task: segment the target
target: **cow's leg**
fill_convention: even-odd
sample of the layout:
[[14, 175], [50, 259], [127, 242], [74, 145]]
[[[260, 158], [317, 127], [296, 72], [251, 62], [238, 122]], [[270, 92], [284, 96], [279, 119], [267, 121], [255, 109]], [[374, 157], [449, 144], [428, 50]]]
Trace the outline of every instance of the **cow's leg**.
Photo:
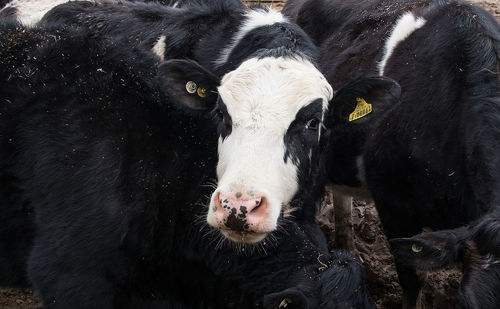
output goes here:
[[425, 304], [423, 303], [424, 299], [424, 294], [420, 292], [421, 289], [426, 285], [428, 281], [428, 277], [429, 273], [426, 271], [416, 271], [418, 278], [419, 286], [419, 293], [417, 298], [416, 307], [418, 309], [425, 309]]
[[[380, 197], [374, 195], [377, 210], [386, 235], [388, 239], [404, 237], [410, 237], [422, 231], [416, 215], [412, 209], [411, 203], [398, 193], [391, 194]], [[395, 263], [400, 283], [403, 290], [403, 308], [410, 309], [416, 308], [420, 290], [424, 282], [419, 277], [414, 268], [403, 265], [396, 260]]]
[[422, 286], [420, 282], [419, 277], [413, 268], [402, 265], [396, 261], [396, 267], [398, 276], [400, 283], [403, 290], [403, 309], [412, 309], [417, 308], [417, 304], [419, 297], [421, 286]]
[[340, 191], [333, 189], [333, 197], [335, 216], [335, 246], [338, 248], [342, 248], [350, 251], [354, 250], [353, 234], [352, 213], [352, 203], [353, 199], [352, 196], [347, 195]]
[[0, 286], [28, 286], [26, 274], [26, 263], [27, 257], [31, 249], [35, 228], [33, 222], [34, 213], [31, 205], [22, 199], [22, 190], [14, 185], [15, 182], [13, 177], [9, 175], [0, 175]]

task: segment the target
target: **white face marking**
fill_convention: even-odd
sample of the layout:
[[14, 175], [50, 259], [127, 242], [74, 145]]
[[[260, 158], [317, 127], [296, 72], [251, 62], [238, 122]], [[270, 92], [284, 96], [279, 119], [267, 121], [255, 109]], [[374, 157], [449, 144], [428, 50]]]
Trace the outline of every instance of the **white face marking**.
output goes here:
[[286, 18], [280, 13], [272, 9], [266, 12], [265, 10], [259, 9], [255, 9], [248, 12], [245, 17], [246, 19], [241, 25], [232, 39], [228, 46], [224, 48], [219, 57], [215, 62], [216, 66], [220, 66], [227, 62], [229, 56], [234, 48], [241, 40], [246, 34], [255, 29], [264, 26], [268, 25], [272, 25], [276, 23], [281, 23], [288, 22]]
[[179, 1], [177, 1], [171, 6], [174, 8], [175, 8], [179, 5]]
[[[285, 151], [284, 136], [299, 110], [319, 98], [323, 100], [323, 111], [327, 110], [328, 104], [333, 95], [332, 88], [320, 72], [308, 61], [300, 59], [267, 57], [262, 59], [253, 58], [244, 62], [235, 70], [225, 75], [218, 90], [232, 120], [232, 132], [223, 141], [220, 137], [218, 148], [219, 157], [217, 172], [219, 186], [212, 197], [210, 209], [214, 207], [214, 197], [218, 191], [230, 192], [237, 188], [241, 190], [254, 190], [264, 194], [269, 206], [264, 221], [259, 228], [262, 232], [270, 232], [274, 230], [283, 205], [287, 205], [298, 190], [297, 167], [290, 160], [284, 161]], [[214, 213], [209, 211], [206, 222], [217, 227]]]
[[165, 44], [166, 36], [162, 34], [155, 44], [152, 49], [153, 53], [154, 53], [160, 57], [161, 61], [165, 60], [164, 59], [165, 52], [166, 48], [166, 42]]
[[31, 26], [35, 24], [42, 19], [45, 14], [50, 10], [58, 5], [65, 3], [71, 0], [13, 0], [5, 6], [2, 10], [11, 7], [18, 9], [16, 15], [18, 21], [22, 24], [26, 26]]
[[383, 76], [385, 67], [387, 62], [388, 61], [397, 45], [411, 35], [415, 31], [423, 26], [427, 21], [421, 17], [416, 18], [411, 12], [407, 12], [399, 18], [395, 25], [391, 34], [385, 43], [384, 51], [384, 55], [379, 63], [378, 62], [379, 75]]

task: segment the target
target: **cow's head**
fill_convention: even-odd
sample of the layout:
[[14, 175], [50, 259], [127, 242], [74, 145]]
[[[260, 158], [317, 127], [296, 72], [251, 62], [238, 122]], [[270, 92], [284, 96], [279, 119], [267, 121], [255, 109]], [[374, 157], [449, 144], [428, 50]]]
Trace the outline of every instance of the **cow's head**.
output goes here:
[[298, 191], [301, 177], [309, 177], [310, 161], [318, 150], [323, 114], [332, 96], [332, 90], [326, 80], [310, 62], [301, 59], [268, 57], [261, 59], [251, 59], [245, 62], [237, 69], [223, 77], [220, 88], [217, 108], [221, 125], [218, 149], [219, 157], [217, 172], [219, 186], [213, 194], [207, 219], [209, 224], [220, 229], [224, 235], [233, 241], [251, 243], [257, 242], [276, 229], [280, 215], [290, 210], [290, 203]]
[[[164, 62], [160, 68], [160, 77], [163, 81], [163, 86], [179, 105], [196, 110], [211, 110], [218, 125], [219, 134], [217, 175], [218, 186], [211, 196], [207, 217], [208, 224], [220, 230], [223, 235], [234, 242], [245, 243], [256, 243], [262, 240], [270, 233], [277, 229], [280, 217], [293, 213], [292, 200], [300, 198], [301, 186], [314, 181], [313, 169], [317, 167], [320, 149], [320, 142], [324, 129], [323, 123], [333, 92], [325, 78], [311, 62], [299, 56], [254, 58], [247, 60], [220, 80], [213, 74], [193, 61], [185, 60], [172, 60]], [[388, 102], [399, 96], [399, 86], [392, 80], [379, 77], [358, 80], [340, 90], [332, 103], [337, 108], [327, 117], [341, 119], [354, 110], [358, 98], [364, 98], [373, 104], [374, 113]]]
[[466, 241], [469, 237], [470, 233], [466, 226], [452, 230], [447, 230], [432, 232], [425, 232], [409, 238], [396, 238], [390, 240], [391, 250], [395, 258], [400, 264], [408, 266], [418, 270], [429, 271], [435, 270], [450, 266], [455, 263], [463, 257], [466, 246]]
[[219, 129], [217, 177], [218, 186], [212, 195], [207, 217], [208, 224], [219, 229], [223, 235], [235, 242], [256, 244], [277, 228], [279, 216], [291, 212], [290, 203], [299, 190], [300, 183], [310, 176], [311, 163], [318, 151], [322, 127], [323, 116], [333, 95], [332, 89], [323, 76], [311, 62], [301, 57], [274, 57], [252, 58], [244, 62], [236, 69], [225, 75], [220, 82], [211, 74], [194, 62], [183, 60], [166, 61], [159, 70], [164, 82], [164, 87], [185, 106], [194, 109], [212, 109]]

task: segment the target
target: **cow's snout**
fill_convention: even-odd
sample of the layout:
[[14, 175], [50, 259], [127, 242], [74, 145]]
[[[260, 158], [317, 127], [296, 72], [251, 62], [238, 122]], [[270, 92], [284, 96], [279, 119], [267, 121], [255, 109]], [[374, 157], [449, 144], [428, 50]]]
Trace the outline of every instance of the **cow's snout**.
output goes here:
[[280, 201], [274, 198], [266, 191], [235, 189], [239, 186], [229, 185], [220, 187], [213, 193], [210, 204], [210, 209], [207, 216], [207, 223], [213, 227], [217, 228], [227, 239], [240, 243], [256, 243], [262, 241], [270, 233], [276, 230], [281, 207]]
[[235, 190], [237, 191], [229, 192], [219, 191], [214, 196], [215, 214], [216, 222], [219, 228], [228, 229], [239, 232], [261, 232], [263, 224], [266, 218], [268, 205], [266, 197], [263, 194], [259, 194], [251, 191], [246, 192], [242, 190]]

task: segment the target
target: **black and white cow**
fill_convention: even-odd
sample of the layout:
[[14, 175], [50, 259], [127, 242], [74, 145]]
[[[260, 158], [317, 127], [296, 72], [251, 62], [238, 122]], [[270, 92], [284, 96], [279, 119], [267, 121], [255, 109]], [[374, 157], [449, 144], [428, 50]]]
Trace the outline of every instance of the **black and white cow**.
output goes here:
[[[69, 0], [2, 0], [0, 3], [0, 18], [13, 17], [17, 19], [22, 24], [27, 26], [34, 25], [41, 20], [46, 13], [56, 6], [71, 1]], [[144, 3], [151, 2], [160, 5], [164, 5], [174, 7], [180, 7], [188, 3], [196, 1], [197, 0], [130, 0], [133, 2], [140, 2]]]
[[[401, 99], [388, 104], [359, 95], [356, 103], [334, 105], [330, 107], [331, 115], [327, 117], [326, 126], [332, 129], [329, 180], [338, 187], [336, 193], [362, 191], [373, 197], [388, 238], [412, 236], [421, 232], [424, 226], [435, 230], [463, 226], [476, 219], [498, 205], [500, 190], [500, 88], [499, 81], [500, 27], [492, 16], [477, 6], [462, 1], [396, 0], [359, 1], [289, 0], [283, 10], [306, 31], [320, 48], [320, 68], [334, 88], [338, 89], [366, 74], [386, 76], [395, 80], [401, 85]], [[407, 307], [414, 307], [418, 292], [418, 281], [414, 271], [398, 264], [398, 273], [406, 295], [405, 299]]]
[[[323, 115], [333, 94], [331, 88], [314, 64], [315, 48], [306, 35], [277, 12], [263, 9], [249, 10], [225, 1], [179, 9], [150, 3], [93, 2], [69, 2], [50, 11], [35, 29], [3, 25], [0, 43], [1, 74], [0, 169], [1, 188], [0, 229], [6, 272], [10, 265], [21, 270], [27, 260], [29, 279], [41, 296], [46, 308], [243, 308], [285, 306], [300, 308], [367, 308], [374, 307], [365, 290], [359, 261], [344, 252], [328, 253], [323, 236], [314, 222], [315, 205], [322, 192], [320, 150], [328, 134], [322, 130]], [[215, 176], [219, 182], [216, 188], [201, 186]], [[22, 282], [24, 278], [14, 271], [9, 280]], [[386, 85], [367, 87], [384, 93]], [[205, 228], [205, 219], [214, 229]], [[62, 18], [68, 9], [68, 21]]]
[[500, 302], [500, 255], [500, 212], [495, 213], [488, 214], [468, 226], [450, 230], [423, 233], [410, 238], [391, 239], [391, 245], [395, 258], [401, 263], [409, 266], [418, 270], [431, 271], [452, 266], [461, 263], [463, 275], [458, 294], [458, 308], [500, 308]]
[[[208, 96], [218, 93], [216, 118], [220, 121], [217, 170], [218, 186], [212, 196], [206, 222], [220, 229], [223, 235], [236, 242], [253, 243], [260, 241], [277, 228], [280, 215], [291, 216], [298, 189], [312, 188], [312, 174], [316, 169], [322, 119], [333, 94], [330, 86], [314, 65], [315, 49], [305, 34], [274, 10], [235, 8], [232, 0], [229, 10], [223, 2], [207, 5], [176, 8], [148, 4], [106, 1], [101, 3], [87, 2], [69, 2], [50, 11], [41, 22], [45, 25], [53, 23], [87, 27], [96, 33], [153, 51], [163, 60], [186, 58], [194, 60], [197, 64], [182, 60], [173, 60], [168, 62], [181, 75], [211, 86], [203, 88]], [[188, 79], [172, 91], [186, 92]], [[207, 109], [195, 99], [190, 103], [193, 108]], [[198, 71], [205, 72], [204, 76], [191, 76]]]

